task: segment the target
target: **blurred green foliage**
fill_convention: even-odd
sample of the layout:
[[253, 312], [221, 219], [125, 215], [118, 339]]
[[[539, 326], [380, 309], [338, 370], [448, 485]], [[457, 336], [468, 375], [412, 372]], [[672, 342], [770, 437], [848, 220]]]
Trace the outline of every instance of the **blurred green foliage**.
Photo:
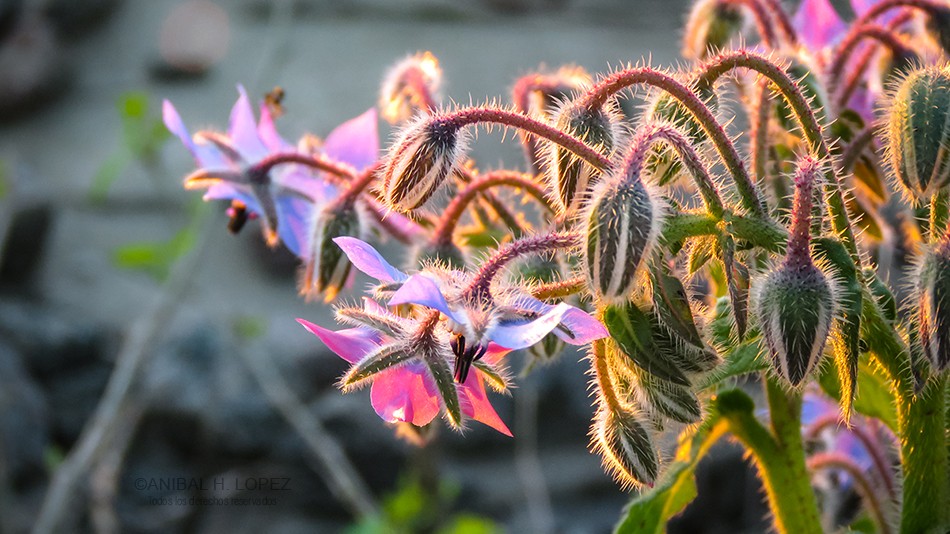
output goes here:
[[102, 165], [95, 175], [89, 192], [90, 198], [94, 201], [100, 201], [104, 199], [110, 187], [133, 161], [139, 161], [147, 165], [153, 165], [157, 160], [160, 148], [171, 135], [163, 124], [160, 113], [157, 108], [153, 109], [149, 102], [149, 94], [139, 91], [131, 91], [122, 94], [117, 101], [117, 112], [121, 121], [121, 144]]
[[347, 530], [347, 534], [406, 534], [424, 532], [439, 534], [495, 534], [504, 531], [490, 519], [467, 513], [444, 514], [458, 495], [458, 487], [441, 480], [436, 488], [429, 488], [416, 476], [405, 476], [400, 482], [396, 490], [384, 499], [380, 517], [363, 520]]

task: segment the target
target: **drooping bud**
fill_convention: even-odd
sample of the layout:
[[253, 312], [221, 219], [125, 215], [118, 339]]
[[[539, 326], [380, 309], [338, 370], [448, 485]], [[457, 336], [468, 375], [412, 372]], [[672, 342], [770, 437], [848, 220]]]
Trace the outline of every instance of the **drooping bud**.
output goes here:
[[920, 264], [918, 288], [918, 295], [920, 312], [919, 321], [919, 332], [921, 344], [932, 365], [939, 371], [947, 368], [950, 363], [950, 237], [945, 236], [930, 250], [926, 252]]
[[411, 211], [423, 205], [450, 176], [465, 154], [468, 139], [466, 133], [448, 120], [443, 120], [437, 116], [433, 118], [425, 117], [407, 126], [391, 150], [385, 166], [384, 181], [385, 200], [392, 209], [403, 212]]
[[652, 485], [657, 476], [659, 462], [655, 446], [647, 423], [640, 421], [633, 413], [618, 413], [602, 408], [595, 423], [593, 431], [593, 444], [602, 454], [604, 466], [611, 470], [619, 482], [632, 485], [641, 484]]
[[888, 156], [893, 172], [910, 196], [920, 200], [928, 199], [950, 182], [950, 66], [940, 68], [934, 67], [916, 71], [908, 75], [899, 86], [893, 96], [888, 118]]
[[631, 153], [617, 173], [607, 179], [596, 188], [588, 208], [586, 244], [584, 255], [585, 273], [590, 287], [597, 300], [609, 303], [621, 303], [629, 299], [635, 291], [642, 264], [649, 259], [658, 239], [661, 227], [662, 210], [658, 199], [644, 184], [640, 175], [643, 169], [643, 154]]
[[740, 8], [735, 4], [721, 0], [699, 0], [694, 3], [687, 20], [684, 35], [682, 54], [687, 58], [695, 60], [702, 60], [710, 53], [727, 47], [730, 40], [741, 31], [743, 23], [743, 16]]
[[[602, 107], [591, 109], [578, 104], [568, 103], [557, 111], [555, 123], [558, 129], [577, 138], [606, 156], [610, 155], [618, 142], [620, 119], [615, 104], [609, 103]], [[601, 178], [601, 172], [572, 152], [556, 144], [552, 144], [549, 156], [548, 169], [552, 173], [554, 190], [559, 209], [565, 214], [574, 214], [588, 196], [592, 186]]]
[[755, 287], [753, 306], [775, 371], [792, 386], [799, 386], [820, 359], [827, 341], [835, 308], [835, 301], [831, 286], [825, 274], [817, 268], [812, 260], [809, 247], [809, 232], [813, 187], [821, 172], [821, 164], [810, 158], [803, 158], [799, 163], [795, 178], [796, 191], [793, 209], [793, 217], [785, 261], [777, 268], [766, 274]]
[[441, 84], [442, 72], [437, 59], [432, 53], [427, 51], [409, 56], [398, 63], [388, 71], [383, 81], [381, 88], [379, 105], [382, 117], [391, 124], [397, 124], [405, 122], [420, 112], [427, 113], [434, 107], [437, 93]]
[[343, 287], [349, 277], [352, 266], [341, 248], [332, 240], [338, 237], [348, 236], [361, 237], [362, 226], [357, 206], [350, 202], [337, 202], [329, 205], [314, 215], [310, 228], [310, 238], [305, 258], [305, 264], [300, 284], [300, 292], [309, 299], [322, 294], [326, 303], [332, 301]]

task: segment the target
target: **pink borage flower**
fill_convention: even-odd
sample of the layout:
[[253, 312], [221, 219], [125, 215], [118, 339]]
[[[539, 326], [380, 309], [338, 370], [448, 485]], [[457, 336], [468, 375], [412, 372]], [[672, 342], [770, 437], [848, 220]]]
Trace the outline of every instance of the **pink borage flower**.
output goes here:
[[298, 163], [267, 164], [269, 158], [293, 154], [308, 156], [319, 155], [356, 173], [363, 171], [375, 163], [379, 155], [379, 147], [376, 110], [372, 109], [334, 129], [320, 146], [314, 146], [310, 138], [304, 137], [298, 146], [291, 145], [279, 135], [268, 107], [260, 103], [260, 121], [256, 120], [248, 95], [242, 86], [238, 86], [239, 97], [232, 109], [227, 134], [202, 130], [192, 136], [173, 105], [167, 99], [163, 104], [163, 116], [166, 127], [181, 140], [194, 157], [199, 169], [184, 180], [187, 189], [206, 189], [204, 200], [230, 199], [241, 210], [261, 219], [265, 239], [273, 246], [280, 240], [296, 255], [304, 259], [311, 233], [309, 227], [313, 212], [338, 197], [343, 186], [340, 179], [329, 176], [324, 172]]
[[[333, 332], [303, 320], [297, 320], [353, 366], [341, 382], [344, 389], [372, 381], [372, 404], [383, 420], [408, 422], [419, 426], [427, 424], [443, 409], [451, 426], [459, 427], [461, 414], [511, 435], [487, 400], [484, 385], [486, 381], [497, 391], [505, 391], [508, 385], [499, 361], [510, 351], [530, 347], [552, 332], [571, 344], [582, 345], [608, 335], [605, 327], [582, 310], [564, 303], [552, 305], [541, 302], [515, 287], [503, 287], [479, 302], [464, 298], [459, 289], [471, 277], [470, 273], [430, 268], [411, 276], [392, 266], [370, 245], [349, 236], [334, 239], [355, 267], [380, 282], [373, 290], [395, 307], [410, 306], [407, 316], [398, 315], [370, 299], [364, 299], [363, 308], [340, 308], [337, 313], [337, 319], [355, 328]], [[454, 358], [454, 374], [449, 367]]]

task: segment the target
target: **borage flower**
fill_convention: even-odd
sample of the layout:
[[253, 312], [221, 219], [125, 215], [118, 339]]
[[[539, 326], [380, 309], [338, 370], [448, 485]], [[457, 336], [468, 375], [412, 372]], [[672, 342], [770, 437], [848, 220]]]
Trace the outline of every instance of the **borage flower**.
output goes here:
[[[488, 402], [484, 392], [485, 379], [496, 390], [505, 391], [508, 385], [498, 362], [507, 352], [532, 346], [552, 332], [569, 343], [581, 345], [606, 336], [607, 330], [588, 314], [568, 304], [547, 305], [516, 286], [502, 284], [488, 292], [478, 289], [479, 274], [431, 267], [411, 276], [393, 267], [371, 246], [355, 238], [342, 237], [334, 240], [357, 268], [380, 282], [373, 292], [389, 301], [390, 306], [418, 305], [409, 308], [406, 316], [398, 315], [366, 298], [362, 308], [344, 308], [337, 311], [337, 320], [357, 326], [352, 329], [335, 332], [298, 320], [333, 350], [354, 364], [342, 381], [344, 389], [373, 381], [372, 397], [374, 407], [383, 420], [408, 422], [421, 426], [429, 423], [443, 407], [450, 425], [460, 428], [462, 414], [488, 425], [506, 434], [510, 434]], [[454, 357], [454, 371], [449, 365]]]
[[265, 238], [271, 246], [281, 241], [296, 255], [305, 260], [311, 233], [309, 226], [314, 212], [339, 196], [344, 187], [343, 178], [312, 166], [322, 163], [324, 167], [337, 168], [337, 174], [351, 177], [373, 165], [379, 154], [376, 111], [372, 109], [342, 124], [330, 133], [321, 146], [314, 145], [310, 137], [304, 137], [296, 148], [279, 135], [268, 107], [261, 102], [259, 123], [255, 119], [248, 95], [242, 86], [238, 86], [239, 97], [232, 109], [227, 133], [200, 131], [192, 136], [172, 104], [166, 100], [163, 104], [163, 116], [166, 127], [181, 140], [195, 158], [198, 169], [184, 180], [186, 189], [207, 189], [204, 200], [231, 200], [232, 228], [239, 231], [245, 217], [260, 217]]

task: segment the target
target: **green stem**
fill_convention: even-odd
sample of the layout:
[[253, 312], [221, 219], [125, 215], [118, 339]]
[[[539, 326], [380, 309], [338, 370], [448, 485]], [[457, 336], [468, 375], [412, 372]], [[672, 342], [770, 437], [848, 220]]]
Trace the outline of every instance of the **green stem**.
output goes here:
[[785, 534], [806, 534], [822, 532], [817, 504], [805, 462], [800, 426], [801, 393], [787, 393], [776, 379], [769, 377], [766, 384], [773, 432], [769, 432], [749, 411], [729, 411], [722, 415], [728, 420], [731, 433], [750, 450], [765, 487], [770, 507], [774, 514], [775, 526], [778, 532]]
[[947, 374], [943, 373], [932, 377], [918, 395], [897, 395], [898, 422], [903, 480], [902, 514], [900, 528], [901, 533], [946, 532], [950, 524], [950, 468], [948, 464], [948, 443], [945, 417], [947, 390]]

